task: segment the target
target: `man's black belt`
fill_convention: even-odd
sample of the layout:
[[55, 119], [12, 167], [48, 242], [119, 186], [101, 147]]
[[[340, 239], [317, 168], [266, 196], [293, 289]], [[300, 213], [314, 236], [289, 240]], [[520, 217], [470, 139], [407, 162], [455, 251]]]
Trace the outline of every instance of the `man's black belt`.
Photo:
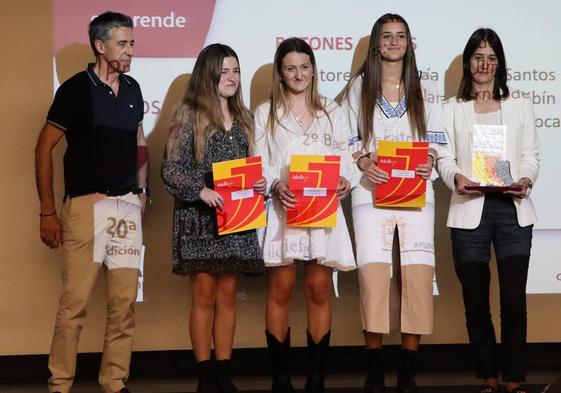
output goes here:
[[138, 188], [132, 188], [128, 189], [119, 189], [113, 190], [97, 191], [98, 193], [107, 195], [108, 196], [120, 196], [125, 195], [129, 193], [138, 194], [142, 192], [142, 189]]
[[144, 189], [142, 188], [127, 188], [123, 189], [115, 189], [99, 190], [77, 191], [71, 192], [67, 192], [64, 198], [65, 201], [68, 197], [72, 198], [95, 193], [103, 194], [110, 197], [121, 196], [125, 195], [129, 193], [138, 194], [142, 193]]

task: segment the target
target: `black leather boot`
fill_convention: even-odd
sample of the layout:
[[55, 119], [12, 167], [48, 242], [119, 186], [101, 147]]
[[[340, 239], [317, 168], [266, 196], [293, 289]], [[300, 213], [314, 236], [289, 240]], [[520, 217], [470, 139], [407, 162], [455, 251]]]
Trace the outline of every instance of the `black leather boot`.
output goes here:
[[294, 389], [291, 382], [289, 367], [290, 337], [290, 327], [283, 342], [281, 342], [274, 336], [267, 331], [265, 331], [268, 350], [273, 373], [272, 393], [293, 393]]
[[397, 384], [397, 391], [400, 393], [417, 393], [418, 390], [415, 378], [416, 374], [415, 368], [417, 353], [417, 351], [410, 350], [402, 348], [400, 354], [398, 367]]
[[307, 332], [308, 360], [309, 359], [307, 378], [305, 385], [305, 393], [323, 393], [325, 389], [325, 365], [326, 365], [329, 348], [330, 336], [331, 331], [328, 331], [321, 339], [318, 343], [314, 342], [309, 332]]
[[220, 393], [219, 387], [218, 387], [216, 379], [214, 362], [210, 360], [206, 360], [197, 363], [199, 376], [197, 389], [197, 393]]
[[216, 362], [216, 370], [217, 380], [219, 388], [220, 393], [238, 393], [239, 391], [234, 384], [231, 378], [231, 373], [230, 360], [225, 358], [224, 360], [220, 360]]
[[382, 349], [380, 348], [375, 348], [373, 349], [367, 349], [367, 375], [363, 391], [365, 393], [385, 393], [384, 370], [384, 365]]

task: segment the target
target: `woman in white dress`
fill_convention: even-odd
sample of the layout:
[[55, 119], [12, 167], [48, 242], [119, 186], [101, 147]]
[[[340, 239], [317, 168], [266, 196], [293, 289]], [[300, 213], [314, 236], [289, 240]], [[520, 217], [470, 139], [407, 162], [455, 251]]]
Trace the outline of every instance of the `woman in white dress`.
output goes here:
[[356, 268], [350, 237], [340, 203], [337, 212], [337, 225], [331, 228], [310, 228], [290, 227], [286, 225], [287, 209], [293, 208], [297, 201], [288, 186], [288, 173], [291, 155], [341, 155], [341, 171], [337, 193], [340, 200], [349, 193], [351, 187], [352, 159], [348, 150], [346, 120], [336, 103], [318, 95], [315, 58], [313, 52], [307, 43], [297, 38], [289, 38], [281, 43], [276, 51], [273, 72], [273, 87], [270, 101], [259, 106], [255, 112], [256, 136], [256, 154], [262, 157], [265, 176], [271, 185], [272, 200], [269, 206], [267, 218], [268, 223], [263, 242], [264, 259], [270, 275], [266, 314], [266, 335], [273, 368], [273, 392], [293, 392], [288, 369], [288, 353], [290, 346], [289, 305], [295, 283], [297, 268], [295, 262], [303, 260], [305, 272], [304, 284], [308, 319], [307, 338], [310, 362], [306, 385], [306, 392], [323, 392], [325, 363], [330, 337], [331, 313], [331, 290], [333, 269], [348, 271]]
[[[383, 335], [390, 332], [390, 285], [392, 277], [396, 279], [399, 292], [400, 326], [402, 341], [398, 373], [398, 392], [417, 392], [415, 377], [415, 361], [421, 335], [432, 333], [433, 326], [434, 226], [434, 195], [431, 179], [433, 164], [441, 148], [437, 142], [444, 142], [445, 136], [441, 122], [441, 105], [428, 103], [429, 94], [435, 95], [434, 86], [422, 83], [417, 68], [410, 32], [406, 22], [400, 15], [386, 14], [375, 23], [370, 39], [369, 52], [363, 65], [349, 83], [343, 105], [347, 113], [352, 133], [350, 143], [357, 168], [363, 173], [360, 183], [352, 192], [353, 216], [359, 274], [361, 313], [368, 358], [368, 374], [363, 391], [370, 393], [379, 393], [385, 391], [382, 350]], [[377, 185], [388, 181], [390, 175], [376, 165], [377, 145], [380, 140], [399, 141], [430, 141], [428, 163], [417, 166], [415, 175], [427, 180], [426, 206], [422, 208], [387, 208], [373, 206], [372, 193]], [[400, 257], [398, 262], [392, 269], [392, 254]]]

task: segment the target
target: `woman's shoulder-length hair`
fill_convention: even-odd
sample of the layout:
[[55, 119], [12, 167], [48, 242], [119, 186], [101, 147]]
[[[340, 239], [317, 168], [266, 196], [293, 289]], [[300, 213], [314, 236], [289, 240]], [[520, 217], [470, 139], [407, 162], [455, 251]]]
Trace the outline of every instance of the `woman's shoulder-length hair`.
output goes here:
[[473, 76], [471, 71], [470, 62], [471, 58], [477, 49], [483, 45], [487, 44], [492, 48], [497, 58], [494, 81], [493, 92], [493, 99], [499, 101], [508, 98], [510, 93], [507, 84], [507, 71], [506, 60], [502, 43], [497, 33], [493, 30], [489, 28], [478, 28], [469, 38], [464, 49], [462, 59], [463, 73], [461, 82], [458, 90], [457, 97], [463, 101], [470, 101], [477, 98], [473, 86]]

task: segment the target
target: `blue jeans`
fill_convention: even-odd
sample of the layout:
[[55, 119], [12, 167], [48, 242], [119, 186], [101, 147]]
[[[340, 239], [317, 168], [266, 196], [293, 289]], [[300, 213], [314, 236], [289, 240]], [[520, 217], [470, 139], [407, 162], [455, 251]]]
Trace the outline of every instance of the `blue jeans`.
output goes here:
[[491, 243], [496, 255], [500, 290], [501, 328], [502, 343], [501, 347], [502, 357], [501, 365], [503, 380], [507, 382], [523, 382], [525, 378], [525, 355], [527, 323], [526, 310], [526, 286], [533, 225], [522, 227], [518, 226], [517, 215], [512, 197], [496, 193], [488, 193], [485, 198], [481, 221], [478, 227], [470, 230], [451, 228], [451, 234], [455, 269], [462, 286], [467, 328], [476, 366], [476, 374], [478, 378], [493, 378], [499, 376], [499, 365], [495, 333], [491, 318], [489, 300], [490, 271], [489, 266]]

